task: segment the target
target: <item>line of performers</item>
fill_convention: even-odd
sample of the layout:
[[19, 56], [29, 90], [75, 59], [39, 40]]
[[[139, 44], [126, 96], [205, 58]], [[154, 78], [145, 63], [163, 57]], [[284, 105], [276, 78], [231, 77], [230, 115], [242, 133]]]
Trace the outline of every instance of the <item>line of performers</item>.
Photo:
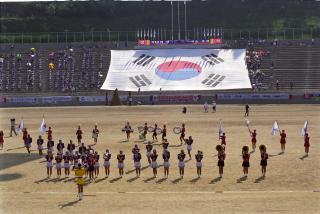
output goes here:
[[[58, 151], [57, 155], [54, 157], [52, 151], [49, 151], [45, 157], [48, 178], [52, 176], [53, 161], [55, 160], [55, 165], [57, 172], [57, 176], [60, 177], [62, 168], [64, 168], [65, 176], [69, 178], [70, 172], [70, 168], [74, 169], [80, 166], [84, 169], [84, 176], [89, 177], [89, 181], [92, 181], [99, 176], [99, 172], [100, 164], [99, 165], [100, 155], [90, 146], [86, 147], [83, 143], [75, 152], [75, 145], [71, 142], [70, 142], [64, 154], [63, 151]], [[162, 145], [163, 149], [161, 154], [159, 155], [157, 150], [153, 148], [152, 142], [148, 142], [145, 148], [146, 150], [146, 155], [149, 165], [152, 169], [154, 177], [157, 177], [159, 165], [158, 166], [159, 156], [162, 156], [162, 165], [164, 169], [164, 176], [169, 177], [170, 160], [171, 156], [168, 148], [169, 144], [166, 140]], [[133, 164], [136, 172], [136, 176], [140, 178], [141, 168], [141, 161], [142, 157], [139, 146], [135, 145], [132, 151]], [[222, 178], [225, 158], [226, 158], [225, 149], [224, 145], [216, 145], [217, 155], [217, 165], [219, 168], [219, 172], [220, 178]], [[248, 176], [248, 170], [250, 166], [250, 155], [248, 146], [243, 146], [242, 151], [242, 157], [243, 161], [242, 164], [244, 176]], [[261, 156], [261, 163], [260, 161], [262, 175], [265, 176], [268, 157], [267, 149], [265, 145], [260, 145], [259, 148]], [[186, 153], [182, 149], [177, 156], [180, 177], [183, 178], [186, 161]], [[126, 157], [122, 149], [116, 157], [118, 163], [117, 167], [119, 171], [119, 177], [123, 177]], [[112, 157], [111, 152], [107, 149], [103, 155], [103, 165], [105, 169], [105, 176], [108, 177], [110, 173], [110, 161]], [[202, 161], [204, 156], [202, 151], [198, 151], [194, 156], [195, 160], [195, 165], [198, 177], [201, 177]], [[191, 150], [193, 149], [188, 146], [187, 151], [188, 149], [189, 160], [191, 160]]]

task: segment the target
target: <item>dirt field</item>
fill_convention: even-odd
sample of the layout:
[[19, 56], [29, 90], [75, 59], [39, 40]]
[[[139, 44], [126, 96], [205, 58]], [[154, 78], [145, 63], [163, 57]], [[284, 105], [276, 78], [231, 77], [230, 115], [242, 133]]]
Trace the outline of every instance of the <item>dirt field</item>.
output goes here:
[[[96, 121], [101, 132], [98, 145], [93, 147], [101, 154], [108, 147], [112, 153], [111, 166], [111, 175], [107, 180], [104, 176], [104, 169], [100, 167], [100, 175], [94, 182], [84, 187], [85, 195], [83, 201], [78, 201], [75, 183], [64, 178], [57, 180], [55, 167], [52, 179], [46, 179], [46, 171], [44, 159], [38, 157], [35, 143], [32, 146], [32, 156], [27, 156], [22, 141], [22, 135], [5, 139], [4, 149], [0, 151], [0, 213], [123, 213], [140, 213], [144, 212], [165, 213], [217, 213], [222, 211], [226, 213], [320, 213], [320, 105], [252, 105], [250, 117], [252, 128], [257, 129], [257, 145], [262, 143], [266, 145], [270, 156], [266, 179], [261, 179], [259, 151], [251, 154], [248, 180], [241, 180], [242, 174], [241, 149], [243, 145], [250, 145], [250, 138], [247, 128], [244, 124], [244, 106], [236, 105], [219, 105], [217, 113], [203, 113], [202, 106], [188, 106], [188, 115], [180, 114], [182, 106], [96, 107], [27, 108], [0, 109], [0, 129], [4, 130], [7, 137], [10, 126], [10, 117], [16, 117], [18, 123], [22, 117], [35, 142], [37, 137], [42, 115], [45, 115], [47, 125], [53, 127], [53, 139], [57, 142], [60, 138], [66, 144], [70, 138], [76, 141], [76, 125], [81, 124], [85, 144], [92, 144], [91, 131]], [[134, 128], [146, 121], [152, 125], [157, 122], [161, 128], [165, 122], [168, 127], [168, 139], [170, 143], [171, 165], [169, 179], [163, 180], [163, 168], [159, 167], [158, 178], [153, 179], [152, 168], [144, 167], [140, 178], [135, 178], [131, 149], [136, 142], [142, 149], [142, 166], [147, 166], [145, 154], [145, 144], [139, 142], [137, 132], [133, 133], [131, 142], [124, 142], [125, 136], [120, 130], [128, 120]], [[196, 150], [202, 150], [204, 154], [202, 178], [197, 179], [194, 158], [186, 163], [185, 176], [182, 180], [178, 179], [177, 154], [181, 149], [186, 149], [185, 145], [179, 146], [179, 136], [172, 133], [173, 126], [179, 126], [182, 122], [186, 122], [186, 136], [192, 135], [195, 141], [193, 147], [193, 158]], [[219, 181], [215, 146], [218, 144], [218, 119], [222, 119], [227, 138], [226, 158], [223, 179]], [[281, 129], [285, 129], [287, 134], [286, 154], [280, 155], [279, 135], [271, 136], [271, 126], [276, 119]], [[303, 137], [299, 134], [305, 120], [309, 120], [309, 130], [311, 146], [309, 157], [304, 157]], [[121, 148], [126, 153], [125, 175], [122, 179], [118, 179], [116, 156]], [[162, 147], [156, 144], [155, 148], [161, 153]], [[160, 156], [159, 164], [163, 162]]]

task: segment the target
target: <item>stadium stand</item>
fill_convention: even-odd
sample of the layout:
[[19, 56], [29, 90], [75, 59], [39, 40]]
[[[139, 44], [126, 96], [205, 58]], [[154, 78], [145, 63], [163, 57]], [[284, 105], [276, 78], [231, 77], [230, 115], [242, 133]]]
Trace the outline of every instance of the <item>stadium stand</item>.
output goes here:
[[[110, 47], [101, 45], [80, 45], [71, 47], [48, 45], [42, 44], [32, 51], [30, 46], [18, 47], [11, 47], [7, 49], [2, 49], [0, 64], [0, 89], [2, 93], [42, 93], [46, 92], [59, 93], [88, 92], [98, 92], [107, 74], [110, 61]], [[320, 89], [320, 52], [320, 47], [316, 45], [306, 44], [295, 45], [289, 44], [274, 45], [270, 44], [253, 44], [247, 46], [247, 55], [246, 59], [252, 85], [254, 90], [276, 90], [278, 81], [278, 90], [284, 90], [296, 89], [294, 90]]]

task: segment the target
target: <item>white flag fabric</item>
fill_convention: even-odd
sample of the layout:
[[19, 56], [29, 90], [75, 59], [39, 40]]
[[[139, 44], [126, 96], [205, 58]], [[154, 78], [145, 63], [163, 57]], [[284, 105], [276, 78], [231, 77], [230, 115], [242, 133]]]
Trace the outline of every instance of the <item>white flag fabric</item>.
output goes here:
[[306, 132], [307, 134], [308, 130], [308, 120], [306, 120], [304, 124], [302, 129], [301, 130], [301, 136], [304, 136]]
[[221, 135], [222, 136], [224, 132], [224, 130], [221, 120], [220, 120], [218, 125], [219, 129], [218, 135], [220, 140]]
[[274, 135], [277, 133], [275, 132], [280, 132], [280, 131], [277, 121], [275, 121], [272, 127], [272, 131], [271, 134]]
[[245, 60], [245, 49], [151, 49], [149, 50], [111, 50], [111, 61], [108, 73], [105, 81], [101, 88], [105, 90], [136, 91], [139, 89], [142, 91], [159, 91], [160, 87], [162, 91], [209, 90], [220, 90], [237, 89], [252, 88]]
[[24, 127], [24, 122], [22, 118], [16, 130], [17, 132], [21, 132]]
[[249, 128], [250, 127], [250, 123], [249, 119], [245, 119], [245, 125]]
[[41, 123], [40, 126], [39, 130], [41, 134], [43, 134], [47, 131], [47, 127], [45, 121], [45, 119], [43, 118]]

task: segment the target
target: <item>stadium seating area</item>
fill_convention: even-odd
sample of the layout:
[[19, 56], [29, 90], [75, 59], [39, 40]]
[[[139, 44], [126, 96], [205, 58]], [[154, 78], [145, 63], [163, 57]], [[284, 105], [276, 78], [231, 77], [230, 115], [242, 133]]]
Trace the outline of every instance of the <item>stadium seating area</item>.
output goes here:
[[89, 47], [80, 47], [75, 49], [71, 48], [59, 49], [45, 48], [35, 49], [34, 53], [28, 50], [16, 50], [13, 48], [7, 53], [1, 56], [3, 62], [0, 62], [0, 90], [7, 93], [13, 93], [18, 92], [22, 93], [27, 92], [66, 92], [89, 91], [95, 91], [99, 89], [104, 80], [110, 59], [110, 53], [103, 48]]
[[[110, 60], [110, 53], [109, 48], [102, 46], [54, 47], [54, 46], [47, 47], [42, 45], [36, 49], [11, 47], [10, 49], [0, 52], [0, 91], [3, 93], [40, 93], [44, 92], [61, 93], [84, 92], [97, 92], [101, 86], [106, 76]], [[277, 46], [267, 45], [255, 45], [247, 47], [247, 63], [251, 80], [254, 90], [293, 90], [320, 89], [320, 46], [312, 45], [281, 45]]]

